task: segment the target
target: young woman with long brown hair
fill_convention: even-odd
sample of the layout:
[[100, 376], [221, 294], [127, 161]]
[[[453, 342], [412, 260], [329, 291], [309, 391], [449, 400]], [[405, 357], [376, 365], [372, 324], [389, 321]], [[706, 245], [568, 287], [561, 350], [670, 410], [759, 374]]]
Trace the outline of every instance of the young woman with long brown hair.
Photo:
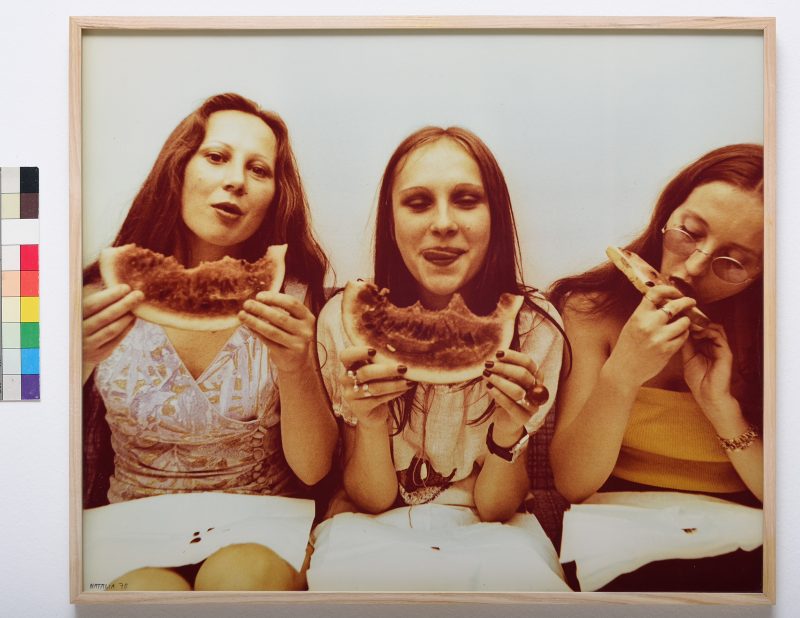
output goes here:
[[[176, 127], [165, 143], [115, 239], [114, 246], [130, 243], [174, 257], [187, 268], [228, 256], [253, 261], [264, 255], [267, 246], [288, 243], [285, 290], [261, 293], [244, 304], [240, 326], [217, 332], [185, 331], [136, 319], [131, 312], [143, 295], [123, 285], [103, 289], [95, 263], [85, 271], [83, 364], [86, 507], [177, 492], [219, 491], [296, 497], [304, 485], [314, 485], [328, 473], [337, 435], [319, 373], [315, 349], [315, 316], [323, 302], [323, 281], [328, 263], [311, 231], [308, 208], [284, 122], [277, 115], [234, 93], [210, 97]], [[241, 580], [232, 579], [224, 556], [206, 560], [197, 575], [197, 586], [256, 589], [273, 586], [267, 566], [271, 563], [251, 547], [243, 550], [259, 568], [238, 569]], [[127, 575], [127, 590], [135, 587], [135, 574]]]
[[[562, 313], [574, 354], [573, 370], [562, 379], [557, 407], [556, 430], [551, 446], [551, 461], [558, 490], [572, 502], [580, 502], [599, 491], [668, 490], [706, 494], [759, 508], [763, 495], [762, 399], [763, 257], [764, 248], [763, 147], [752, 144], [735, 144], [711, 151], [681, 170], [662, 191], [647, 229], [627, 247], [659, 270], [669, 285], [656, 285], [643, 297], [610, 262], [582, 274], [561, 279], [553, 285], [548, 296]], [[698, 564], [677, 564], [671, 573], [654, 571], [637, 580], [632, 576], [612, 583], [610, 589], [685, 590], [721, 590], [760, 585], [760, 554], [744, 557], [745, 567], [726, 565], [702, 570]], [[684, 312], [697, 304], [711, 318], [708, 328], [693, 327]]]
[[322, 371], [335, 413], [343, 419], [343, 481], [350, 508], [366, 515], [340, 514], [316, 528], [315, 556], [309, 571], [309, 589], [396, 590], [566, 590], [554, 550], [534, 516], [518, 512], [529, 488], [525, 457], [529, 436], [541, 427], [553, 402], [533, 399], [532, 388], [542, 384], [555, 395], [563, 345], [559, 316], [541, 294], [521, 283], [517, 238], [509, 194], [501, 169], [488, 147], [474, 134], [462, 128], [427, 127], [412, 134], [399, 145], [388, 161], [379, 193], [375, 240], [374, 284], [390, 290], [390, 302], [403, 307], [419, 301], [428, 310], [442, 310], [457, 293], [474, 313], [488, 314], [505, 292], [524, 296], [511, 346], [490, 355], [483, 378], [456, 385], [412, 384], [403, 377], [407, 367], [373, 362], [374, 350], [351, 344], [342, 330], [342, 295], [333, 296], [321, 313], [318, 326]]

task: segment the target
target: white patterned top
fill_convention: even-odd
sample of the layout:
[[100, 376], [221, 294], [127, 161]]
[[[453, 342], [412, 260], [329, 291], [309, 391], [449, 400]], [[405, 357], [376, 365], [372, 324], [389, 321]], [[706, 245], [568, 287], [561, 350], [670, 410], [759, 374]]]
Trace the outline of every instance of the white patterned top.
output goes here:
[[[473, 487], [479, 471], [487, 454], [486, 436], [491, 419], [474, 423], [486, 410], [491, 400], [483, 380], [453, 385], [419, 385], [414, 400], [415, 411], [401, 433], [391, 438], [394, 463], [398, 478], [400, 503], [417, 504], [431, 502], [474, 507]], [[541, 426], [555, 399], [562, 358], [563, 338], [552, 322], [524, 306], [519, 317], [520, 350], [530, 355], [543, 374], [544, 383], [551, 395], [526, 428], [533, 432]], [[346, 370], [339, 360], [339, 351], [351, 344], [344, 333], [341, 308], [342, 294], [330, 299], [318, 318], [318, 347], [323, 378], [336, 415], [345, 418], [352, 416], [343, 397], [339, 378]], [[533, 300], [561, 325], [561, 319], [554, 307], [538, 293]]]

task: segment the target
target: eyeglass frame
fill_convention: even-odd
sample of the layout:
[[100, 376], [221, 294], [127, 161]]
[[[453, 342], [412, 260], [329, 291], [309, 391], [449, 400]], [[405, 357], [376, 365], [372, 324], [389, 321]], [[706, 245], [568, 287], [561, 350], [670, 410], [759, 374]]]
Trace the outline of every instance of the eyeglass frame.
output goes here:
[[[695, 246], [693, 250], [680, 257], [688, 258], [696, 252], [698, 252], [710, 258], [710, 267], [711, 271], [719, 280], [731, 285], [741, 285], [757, 278], [760, 272], [754, 276], [750, 276], [748, 269], [738, 260], [729, 256], [713, 256], [713, 253], [709, 253], [699, 248], [697, 239], [688, 231], [679, 226], [668, 227], [666, 223], [661, 229], [662, 237], [662, 243], [665, 242], [666, 233], [673, 230], [679, 232], [693, 241]], [[738, 265], [747, 276], [743, 281], [730, 281], [723, 278], [716, 272], [713, 266], [715, 260], [725, 260], [733, 262]], [[680, 255], [677, 251], [675, 255]]]

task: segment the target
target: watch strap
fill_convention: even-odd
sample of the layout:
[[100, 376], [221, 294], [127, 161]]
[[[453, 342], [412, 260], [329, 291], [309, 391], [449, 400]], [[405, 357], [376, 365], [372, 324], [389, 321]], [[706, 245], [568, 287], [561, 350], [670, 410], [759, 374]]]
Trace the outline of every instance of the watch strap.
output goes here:
[[499, 445], [494, 441], [493, 436], [494, 422], [489, 425], [486, 437], [486, 444], [489, 452], [501, 458], [510, 463], [515, 461], [523, 450], [529, 439], [529, 434], [523, 426], [522, 432], [519, 438], [515, 443], [508, 447], [503, 447]]

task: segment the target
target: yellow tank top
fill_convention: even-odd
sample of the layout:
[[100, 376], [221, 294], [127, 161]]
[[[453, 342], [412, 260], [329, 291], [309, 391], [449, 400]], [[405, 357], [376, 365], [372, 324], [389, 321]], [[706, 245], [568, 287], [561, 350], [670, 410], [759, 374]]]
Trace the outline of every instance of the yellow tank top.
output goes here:
[[741, 491], [746, 488], [720, 445], [713, 428], [690, 393], [647, 387], [641, 387], [633, 406], [613, 475], [626, 480], [644, 484], [681, 490], [714, 493], [729, 493]]

